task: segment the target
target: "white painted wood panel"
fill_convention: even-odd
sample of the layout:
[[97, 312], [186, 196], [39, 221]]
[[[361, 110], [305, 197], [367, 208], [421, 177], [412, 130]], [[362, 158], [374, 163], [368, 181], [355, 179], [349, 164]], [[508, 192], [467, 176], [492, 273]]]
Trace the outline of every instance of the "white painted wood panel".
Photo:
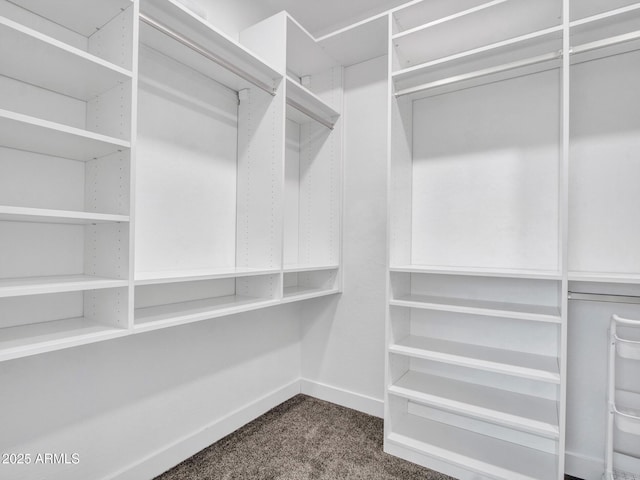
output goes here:
[[558, 72], [546, 72], [415, 102], [414, 110], [413, 210], [412, 263], [452, 267], [512, 268], [553, 270], [558, 268], [558, 229], [559, 95]]

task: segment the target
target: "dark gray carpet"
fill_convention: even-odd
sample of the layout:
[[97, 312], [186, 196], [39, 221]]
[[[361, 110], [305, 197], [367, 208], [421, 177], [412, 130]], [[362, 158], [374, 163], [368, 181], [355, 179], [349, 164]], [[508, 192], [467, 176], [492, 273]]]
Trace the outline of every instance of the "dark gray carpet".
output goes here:
[[298, 395], [202, 451], [160, 476], [156, 480], [384, 480], [453, 480], [448, 477], [386, 454], [382, 451], [383, 443], [383, 421], [378, 418], [303, 395]]

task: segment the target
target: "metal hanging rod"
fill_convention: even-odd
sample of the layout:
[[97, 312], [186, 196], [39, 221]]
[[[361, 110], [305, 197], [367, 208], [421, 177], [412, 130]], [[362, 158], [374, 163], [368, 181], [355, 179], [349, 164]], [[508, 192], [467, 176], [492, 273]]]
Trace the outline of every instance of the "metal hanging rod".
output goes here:
[[634, 304], [640, 304], [640, 296], [619, 295], [613, 294], [582, 293], [580, 292], [569, 292], [569, 300], [577, 300], [599, 302]]
[[303, 106], [294, 100], [287, 98], [287, 104], [309, 117], [328, 128], [328, 129], [333, 130], [334, 128], [334, 124], [319, 116], [313, 112]]
[[438, 87], [444, 86], [490, 75], [542, 63], [559, 59], [562, 55], [562, 51], [558, 51], [522, 60], [484, 69], [444, 79], [401, 90], [395, 93], [395, 97], [399, 97]]
[[192, 50], [240, 77], [273, 96], [277, 93], [273, 87], [224, 59], [208, 49], [195, 43], [166, 26], [141, 12], [139, 15], [140, 20], [148, 25], [173, 39]]

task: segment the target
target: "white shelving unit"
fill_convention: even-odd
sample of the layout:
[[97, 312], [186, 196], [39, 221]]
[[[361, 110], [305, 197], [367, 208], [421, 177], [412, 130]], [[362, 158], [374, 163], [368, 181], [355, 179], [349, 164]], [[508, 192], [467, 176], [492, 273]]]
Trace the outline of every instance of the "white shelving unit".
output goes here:
[[[341, 148], [342, 69], [296, 21], [283, 12], [243, 32], [243, 44], [231, 38], [177, 0], [71, 0], [58, 4], [33, 0], [0, 1], [0, 252], [0, 360], [9, 359], [340, 292]], [[291, 123], [297, 136], [295, 168], [285, 153]]]
[[[252, 27], [241, 34], [241, 40], [261, 53], [286, 74], [285, 86], [286, 108], [285, 141], [286, 145], [285, 160], [283, 262], [283, 302], [289, 302], [339, 293], [341, 288], [340, 251], [341, 236], [342, 134], [340, 115], [342, 107], [342, 69], [336, 60], [329, 56], [312, 36], [290, 16], [283, 12]], [[272, 37], [276, 49], [263, 41], [265, 36]]]
[[134, 138], [132, 101], [135, 85], [133, 39], [136, 35], [137, 3], [130, 1], [70, 1], [59, 4], [27, 0], [16, 2], [0, 1], [0, 93], [0, 256], [0, 361], [121, 336], [128, 332], [130, 200], [130, 176], [132, 143]]
[[567, 283], [565, 256], [566, 189], [562, 105], [566, 93], [562, 75], [564, 34], [567, 28], [561, 0], [532, 2], [509, 0], [449, 2], [437, 1], [410, 2], [389, 12], [390, 157], [389, 266], [387, 390], [385, 413], [385, 451], [464, 480], [478, 478], [560, 480], [564, 474]]

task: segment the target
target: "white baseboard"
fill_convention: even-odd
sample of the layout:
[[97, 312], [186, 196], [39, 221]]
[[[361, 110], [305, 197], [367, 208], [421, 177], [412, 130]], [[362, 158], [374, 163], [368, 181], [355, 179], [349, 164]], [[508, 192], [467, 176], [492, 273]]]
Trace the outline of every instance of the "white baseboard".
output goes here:
[[300, 393], [300, 381], [296, 380], [290, 384], [266, 395], [259, 399], [241, 408], [189, 435], [181, 438], [168, 446], [105, 478], [102, 480], [129, 480], [152, 479], [241, 427], [289, 399]]
[[384, 416], [384, 402], [378, 399], [360, 394], [340, 388], [302, 378], [300, 382], [300, 387], [301, 393], [345, 407], [349, 408], [381, 418]]
[[590, 457], [580, 454], [568, 451], [566, 451], [565, 458], [565, 472], [570, 475], [585, 480], [601, 480], [604, 472], [604, 466], [603, 459]]

